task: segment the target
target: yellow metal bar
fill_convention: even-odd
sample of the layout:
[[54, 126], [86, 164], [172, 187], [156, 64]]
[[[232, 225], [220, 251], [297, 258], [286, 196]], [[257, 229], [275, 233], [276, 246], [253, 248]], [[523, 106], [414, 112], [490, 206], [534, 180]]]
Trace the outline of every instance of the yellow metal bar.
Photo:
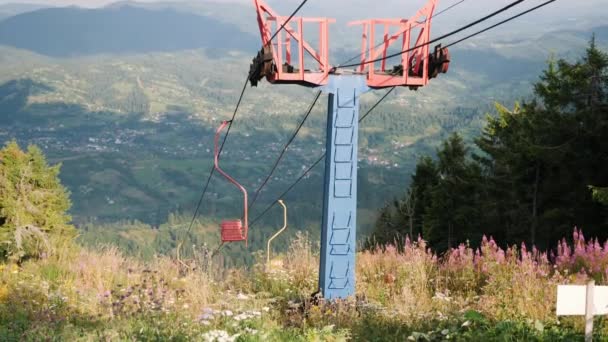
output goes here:
[[267, 269], [271, 268], [270, 267], [270, 252], [271, 242], [282, 233], [287, 229], [287, 208], [282, 200], [279, 200], [278, 203], [283, 207], [284, 215], [284, 224], [282, 228], [268, 240], [267, 245]]

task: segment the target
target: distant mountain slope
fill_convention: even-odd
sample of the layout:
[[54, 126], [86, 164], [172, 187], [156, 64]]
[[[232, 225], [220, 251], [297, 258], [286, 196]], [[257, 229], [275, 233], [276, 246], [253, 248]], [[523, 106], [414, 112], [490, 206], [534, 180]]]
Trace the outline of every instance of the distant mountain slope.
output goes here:
[[34, 11], [40, 9], [50, 7], [45, 5], [33, 4], [19, 4], [15, 3], [11, 4], [0, 5], [0, 21], [7, 18], [23, 13]]
[[217, 21], [211, 18], [176, 11], [171, 9], [153, 10], [128, 6], [117, 8], [89, 9], [71, 8], [59, 8], [45, 9], [18, 15], [0, 22], [0, 44], [33, 51], [47, 56], [60, 57], [88, 55], [104, 53], [119, 53], [173, 51], [188, 49], [203, 48], [234, 49], [255, 51], [259, 38], [243, 32], [235, 26]]

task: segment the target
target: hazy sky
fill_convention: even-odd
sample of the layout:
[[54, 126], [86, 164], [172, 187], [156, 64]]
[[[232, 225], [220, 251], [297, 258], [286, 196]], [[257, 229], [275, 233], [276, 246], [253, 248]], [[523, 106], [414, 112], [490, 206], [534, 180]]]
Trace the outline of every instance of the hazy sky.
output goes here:
[[[302, 13], [305, 16], [324, 16], [336, 17], [343, 20], [352, 20], [370, 17], [391, 17], [398, 13], [402, 13], [401, 17], [406, 18], [411, 15], [428, 0], [314, 0], [308, 2]], [[536, 22], [542, 29], [542, 23], [550, 21], [566, 29], [581, 21], [591, 22], [592, 26], [597, 20], [602, 22], [597, 24], [606, 24], [606, 17], [601, 15], [599, 9], [605, 7], [607, 0], [559, 0], [540, 11], [534, 13], [519, 20], [521, 24], [532, 24]], [[450, 16], [444, 16], [437, 20], [443, 27], [450, 28], [452, 23], [459, 24], [475, 19], [481, 14], [486, 14], [509, 3], [514, 0], [469, 0], [450, 12]], [[76, 5], [82, 7], [97, 7], [104, 6], [120, 0], [0, 0], [0, 4], [15, 3], [33, 3], [58, 6]], [[265, 0], [272, 6], [280, 12], [287, 12], [299, 4], [302, 0]], [[236, 2], [251, 5], [253, 0], [134, 0], [140, 2], [198, 2], [202, 3], [219, 2]], [[529, 0], [519, 6], [513, 11], [531, 7], [545, 0]], [[457, 0], [439, 0], [438, 9], [444, 8], [459, 1]], [[512, 11], [503, 16], [510, 15]]]
[[[378, 8], [393, 8], [393, 11], [388, 10], [388, 15], [393, 14], [396, 6], [411, 11], [427, 1], [424, 0], [318, 0], [316, 1], [309, 1], [308, 7], [335, 9], [340, 8], [346, 12], [350, 12], [348, 8], [354, 9], [375, 3], [382, 3], [384, 6], [375, 6]], [[560, 0], [550, 6], [552, 14], [571, 15], [581, 14], [590, 10], [601, 8], [605, 4], [606, 0]], [[54, 6], [59, 6], [76, 5], [82, 7], [98, 7], [107, 5], [119, 0], [0, 0], [0, 4], [15, 3], [29, 3], [44, 4]], [[471, 5], [459, 6], [467, 9], [466, 12], [471, 13], [485, 11], [510, 2], [512, 0], [476, 0], [468, 1]], [[135, 0], [139, 2], [195, 2], [199, 1], [203, 3], [208, 2], [229, 2], [252, 3], [252, 0]], [[299, 3], [301, 0], [265, 0], [273, 6], [288, 5]], [[446, 3], [452, 3], [452, 1], [440, 0], [439, 8], [446, 6]], [[529, 5], [540, 3], [542, 0], [531, 0]]]
[[[44, 4], [49, 5], [56, 6], [77, 5], [83, 7], [95, 7], [104, 6], [111, 3], [118, 1], [114, 0], [0, 0], [0, 4], [5, 3], [29, 3]], [[156, 2], [159, 0], [137, 0], [140, 2]], [[164, 0], [167, 1], [182, 1], [180, 0]], [[218, 0], [221, 1], [228, 1], [226, 0]], [[233, 0], [236, 1], [242, 1], [240, 0]], [[207, 1], [203, 0], [201, 1]]]
[[[113, 3], [119, 0], [0, 0], [0, 4], [13, 3], [29, 3], [42, 4], [54, 6], [61, 6], [76, 5], [82, 7], [98, 7]], [[213, 2], [245, 2], [248, 0], [213, 0]], [[183, 2], [186, 0], [161, 0], [164, 2]], [[139, 2], [159, 2], [159, 0], [136, 0]], [[210, 0], [198, 0], [203, 2], [207, 2]]]

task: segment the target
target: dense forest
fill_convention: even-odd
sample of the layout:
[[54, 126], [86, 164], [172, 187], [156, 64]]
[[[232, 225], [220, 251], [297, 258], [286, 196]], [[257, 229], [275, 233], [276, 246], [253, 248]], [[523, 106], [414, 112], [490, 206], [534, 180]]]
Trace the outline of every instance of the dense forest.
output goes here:
[[550, 247], [575, 227], [583, 228], [587, 234], [604, 239], [608, 236], [608, 171], [608, 54], [598, 48], [593, 39], [581, 59], [573, 63], [563, 59], [552, 59], [534, 87], [534, 98], [514, 105], [513, 110], [497, 103], [496, 108], [497, 115], [489, 115], [482, 133], [469, 146], [458, 133], [451, 136], [437, 149], [436, 157], [424, 156], [419, 160], [409, 188], [403, 197], [385, 206], [380, 212], [373, 235], [368, 244], [383, 244], [401, 240], [404, 235], [420, 235], [438, 250], [445, 250], [466, 241], [473, 245], [479, 244], [483, 234], [490, 235], [507, 244], [513, 244], [525, 241], [542, 248]]

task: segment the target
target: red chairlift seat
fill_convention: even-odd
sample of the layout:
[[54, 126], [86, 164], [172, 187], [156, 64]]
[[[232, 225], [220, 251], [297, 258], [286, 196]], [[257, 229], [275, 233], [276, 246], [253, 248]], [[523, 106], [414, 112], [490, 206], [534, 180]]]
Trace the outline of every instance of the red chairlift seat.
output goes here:
[[247, 233], [244, 228], [241, 220], [226, 220], [221, 223], [221, 236], [222, 242], [238, 242], [246, 240]]
[[238, 242], [245, 241], [247, 245], [248, 233], [248, 197], [246, 189], [219, 167], [219, 141], [221, 133], [225, 127], [229, 125], [229, 121], [224, 121], [218, 129], [215, 136], [214, 161], [214, 165], [215, 169], [231, 183], [235, 185], [243, 194], [244, 201], [243, 202], [243, 213], [242, 220], [223, 220], [220, 226], [221, 228], [221, 243], [232, 242]]

